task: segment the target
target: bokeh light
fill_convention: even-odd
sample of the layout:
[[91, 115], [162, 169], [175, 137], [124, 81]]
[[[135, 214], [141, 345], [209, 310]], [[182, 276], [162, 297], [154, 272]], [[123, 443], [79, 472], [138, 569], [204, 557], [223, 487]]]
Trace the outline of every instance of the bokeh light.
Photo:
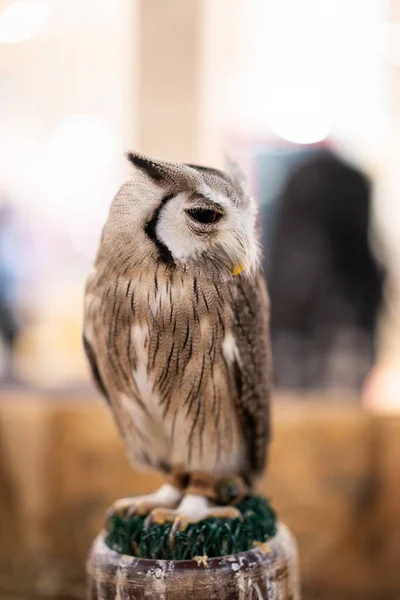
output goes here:
[[35, 35], [42, 27], [48, 19], [50, 12], [48, 4], [39, 0], [20, 0], [10, 4], [0, 15], [0, 43], [18, 43], [27, 40]]

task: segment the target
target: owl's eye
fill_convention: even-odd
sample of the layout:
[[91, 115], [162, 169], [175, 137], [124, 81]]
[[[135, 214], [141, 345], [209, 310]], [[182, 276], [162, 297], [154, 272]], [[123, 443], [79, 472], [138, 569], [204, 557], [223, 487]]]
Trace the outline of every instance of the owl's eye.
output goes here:
[[189, 209], [186, 211], [193, 220], [203, 224], [209, 224], [216, 223], [222, 216], [222, 214], [213, 209], [199, 208], [194, 209]]

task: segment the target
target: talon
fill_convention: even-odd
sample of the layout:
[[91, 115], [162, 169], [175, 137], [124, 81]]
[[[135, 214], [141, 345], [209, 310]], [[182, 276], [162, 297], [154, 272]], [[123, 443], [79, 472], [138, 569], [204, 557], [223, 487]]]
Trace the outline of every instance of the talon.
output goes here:
[[191, 521], [190, 519], [186, 517], [181, 515], [176, 518], [173, 524], [171, 532], [171, 535], [175, 535], [179, 530], [181, 532], [186, 530]]
[[106, 512], [106, 517], [109, 518], [116, 516], [123, 518], [125, 515], [128, 509], [128, 507], [115, 507], [111, 506]]
[[176, 517], [173, 524], [169, 537], [169, 542], [171, 550], [173, 551], [175, 547], [176, 533], [185, 531], [190, 523], [193, 522], [190, 518], [183, 516], [185, 515], [181, 515]]
[[139, 513], [137, 512], [138, 508], [136, 506], [132, 506], [125, 511], [124, 517], [128, 519], [130, 519], [134, 517], [134, 516]]
[[207, 514], [206, 518], [231, 519], [238, 519], [243, 521], [243, 516], [241, 512], [236, 508], [232, 506], [227, 506], [225, 507], [214, 507], [209, 510]]
[[110, 506], [106, 512], [105, 517], [105, 526], [108, 531], [110, 531], [112, 527], [112, 517], [117, 516], [120, 518], [124, 518], [129, 510], [129, 504], [127, 501], [123, 502], [117, 501], [112, 505]]
[[121, 518], [124, 518], [124, 514], [122, 514], [115, 512], [110, 511], [106, 513], [105, 518], [105, 528], [107, 532], [111, 532], [111, 529], [112, 531], [114, 525], [113, 521], [113, 517], [117, 516]]
[[[112, 525], [112, 517], [116, 515], [122, 518], [132, 519], [136, 516], [143, 517], [150, 514], [154, 510], [167, 513], [172, 510], [172, 514], [168, 520], [173, 521], [176, 513], [173, 510], [178, 504], [182, 496], [182, 491], [171, 484], [164, 484], [155, 492], [147, 495], [124, 498], [117, 500], [113, 504], [108, 510], [106, 514], [106, 527], [109, 529]], [[147, 527], [153, 522], [161, 522], [160, 517], [156, 517], [156, 512], [147, 522]]]
[[146, 530], [150, 528], [150, 527], [154, 522], [153, 511], [149, 513], [149, 514], [146, 518], [143, 526]]
[[136, 504], [134, 504], [129, 507], [126, 512], [125, 515], [126, 518], [132, 518], [135, 516], [143, 516], [147, 514], [151, 511], [151, 504], [147, 502], [139, 502]]
[[164, 525], [167, 522], [173, 522], [176, 518], [176, 513], [174, 510], [170, 510], [161, 508], [157, 509], [153, 509], [148, 515], [144, 522], [144, 526], [147, 530], [152, 524]]

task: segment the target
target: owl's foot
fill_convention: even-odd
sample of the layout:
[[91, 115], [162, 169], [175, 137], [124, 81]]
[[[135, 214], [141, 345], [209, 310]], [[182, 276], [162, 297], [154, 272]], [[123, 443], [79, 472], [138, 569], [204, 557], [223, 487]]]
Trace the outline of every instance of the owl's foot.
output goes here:
[[170, 536], [170, 543], [172, 549], [175, 543], [175, 536], [178, 531], [185, 531], [189, 525], [212, 517], [222, 519], [242, 519], [242, 515], [238, 509], [233, 506], [218, 506], [212, 505], [209, 499], [200, 495], [188, 494], [182, 500], [177, 509], [173, 510], [169, 510], [161, 508], [157, 508], [151, 511], [145, 521], [145, 528], [155, 523], [162, 525], [167, 522], [173, 523]]
[[107, 527], [111, 522], [111, 518], [116, 515], [120, 517], [130, 518], [136, 515], [142, 516], [147, 514], [156, 509], [172, 509], [177, 507], [183, 495], [183, 491], [171, 484], [167, 483], [159, 488], [156, 492], [141, 496], [124, 498], [116, 501], [113, 504], [108, 510], [106, 514], [106, 519]]

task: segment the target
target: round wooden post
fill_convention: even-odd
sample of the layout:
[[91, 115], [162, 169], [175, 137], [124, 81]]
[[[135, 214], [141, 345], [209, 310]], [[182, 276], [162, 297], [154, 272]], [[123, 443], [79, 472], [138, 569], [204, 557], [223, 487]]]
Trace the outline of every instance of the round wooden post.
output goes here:
[[145, 598], [167, 600], [300, 600], [300, 591], [298, 557], [295, 540], [286, 526], [280, 522], [276, 535], [266, 543], [246, 552], [234, 555], [218, 558], [197, 557], [192, 560], [177, 561], [140, 559], [118, 553], [108, 548], [104, 541], [104, 533], [100, 534], [93, 543], [87, 566], [88, 580], [88, 600], [140, 600]]

